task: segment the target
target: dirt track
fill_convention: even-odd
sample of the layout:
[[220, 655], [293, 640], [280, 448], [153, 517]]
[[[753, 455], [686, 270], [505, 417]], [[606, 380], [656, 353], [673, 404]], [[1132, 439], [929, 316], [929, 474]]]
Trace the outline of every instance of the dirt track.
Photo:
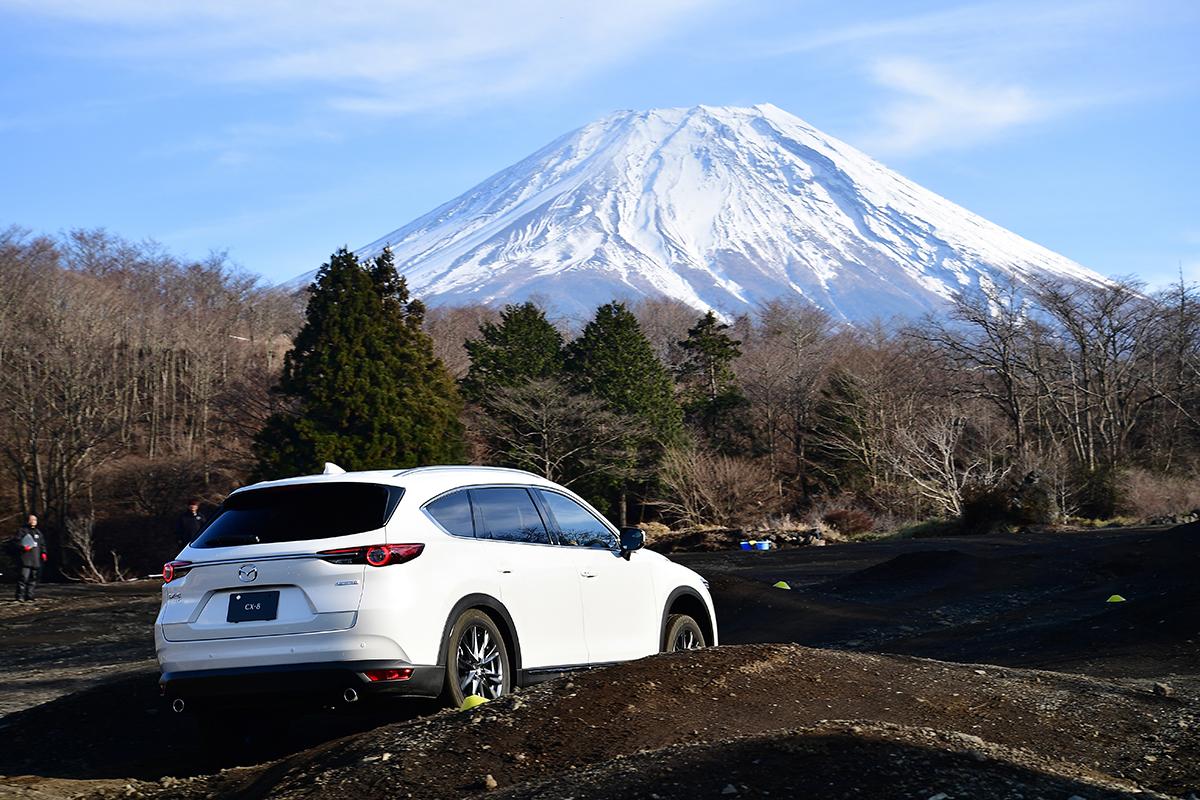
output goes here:
[[[1167, 529], [891, 541], [767, 552], [695, 553], [673, 557], [709, 578], [718, 604], [723, 643], [796, 642], [811, 646], [902, 653], [946, 660], [992, 663], [1122, 677], [1200, 673], [1200, 524]], [[779, 579], [791, 584], [792, 592], [770, 588]], [[1105, 603], [1115, 593], [1127, 598], [1127, 603]]]
[[[1139, 789], [1179, 796], [1200, 791], [1200, 580], [1200, 528], [1162, 531], [890, 542], [762, 553], [714, 553], [677, 556], [711, 580], [725, 644], [789, 640], [820, 648], [758, 644], [647, 659], [521, 692], [468, 713], [407, 706], [372, 717], [320, 714], [275, 721], [274, 733], [240, 760], [271, 762], [218, 773], [233, 762], [203, 756], [188, 721], [157, 711], [148, 632], [156, 598], [135, 587], [102, 590], [55, 587], [37, 609], [0, 606], [0, 662], [8, 679], [3, 708], [31, 707], [0, 719], [0, 773], [27, 777], [0, 779], [0, 797], [64, 797], [75, 793], [175, 797], [456, 797], [487, 792], [489, 774], [503, 797], [680, 797], [748, 795], [846, 797], [1118, 797]], [[1114, 592], [1129, 598], [1123, 605], [1102, 602]], [[779, 578], [791, 583], [792, 592], [769, 587]]]

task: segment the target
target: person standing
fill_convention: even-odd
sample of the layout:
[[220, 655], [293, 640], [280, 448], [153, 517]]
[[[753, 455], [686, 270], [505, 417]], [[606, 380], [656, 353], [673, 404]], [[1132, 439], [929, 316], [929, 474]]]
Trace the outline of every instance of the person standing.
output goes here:
[[43, 566], [48, 558], [45, 537], [38, 527], [38, 517], [30, 513], [26, 525], [19, 529], [16, 538], [16, 549], [18, 561], [18, 581], [16, 585], [16, 601], [32, 601], [41, 578]]
[[199, 499], [193, 498], [188, 501], [188, 509], [181, 513], [177, 520], [175, 533], [178, 545], [181, 549], [196, 539], [206, 526], [206, 518], [199, 512]]

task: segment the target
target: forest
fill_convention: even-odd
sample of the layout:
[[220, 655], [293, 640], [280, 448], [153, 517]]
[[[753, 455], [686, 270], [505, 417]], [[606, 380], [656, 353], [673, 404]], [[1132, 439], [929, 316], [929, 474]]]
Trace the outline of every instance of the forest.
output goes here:
[[307, 293], [273, 289], [217, 252], [199, 261], [179, 258], [152, 242], [132, 242], [95, 229], [48, 236], [10, 227], [0, 233], [0, 525], [13, 530], [33, 511], [51, 538], [52, 565], [66, 576], [92, 580], [145, 572], [173, 555], [172, 519], [194, 495], [211, 511], [229, 491], [252, 480], [316, 472], [327, 459], [350, 469], [469, 462], [521, 467], [570, 486], [616, 522], [768, 529], [820, 526], [850, 535], [941, 525], [944, 532], [1085, 521], [1164, 519], [1193, 513], [1200, 505], [1200, 293], [1185, 281], [1153, 293], [1132, 279], [1099, 285], [990, 286], [957, 298], [944, 316], [848, 327], [812, 305], [780, 300], [730, 320], [669, 301], [611, 302], [587, 319], [560, 318], [551, 298], [515, 305], [426, 308], [397, 275], [388, 252], [365, 264], [343, 249], [333, 254]]

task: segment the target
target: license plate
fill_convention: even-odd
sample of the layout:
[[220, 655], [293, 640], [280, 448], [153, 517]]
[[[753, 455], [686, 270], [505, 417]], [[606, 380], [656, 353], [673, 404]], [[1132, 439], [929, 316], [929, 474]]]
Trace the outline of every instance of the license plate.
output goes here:
[[227, 618], [228, 622], [276, 620], [279, 600], [279, 591], [274, 591], [261, 592], [237, 593], [230, 596]]

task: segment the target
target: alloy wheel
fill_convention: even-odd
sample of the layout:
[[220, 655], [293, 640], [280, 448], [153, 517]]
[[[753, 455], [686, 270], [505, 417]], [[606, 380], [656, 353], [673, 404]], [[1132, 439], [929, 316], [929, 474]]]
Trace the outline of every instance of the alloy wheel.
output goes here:
[[457, 659], [457, 674], [460, 690], [464, 696], [478, 695], [487, 699], [495, 699], [503, 693], [504, 679], [504, 663], [499, 644], [491, 632], [482, 625], [471, 625], [464, 629], [458, 640], [456, 655]]
[[690, 650], [696, 650], [702, 647], [700, 639], [690, 627], [682, 627], [676, 635], [673, 645], [673, 651]]

